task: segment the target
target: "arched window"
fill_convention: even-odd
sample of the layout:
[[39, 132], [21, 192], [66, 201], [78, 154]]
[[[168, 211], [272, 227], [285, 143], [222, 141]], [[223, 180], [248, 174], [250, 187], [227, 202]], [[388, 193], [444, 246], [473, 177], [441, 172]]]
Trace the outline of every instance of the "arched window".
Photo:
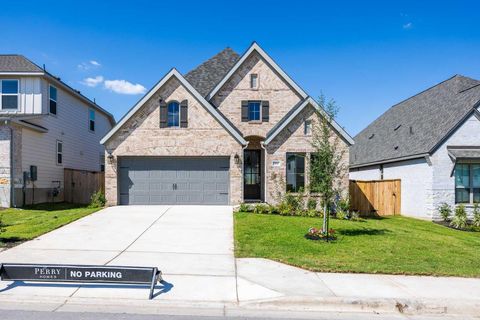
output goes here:
[[179, 127], [180, 110], [180, 106], [178, 102], [174, 101], [169, 103], [168, 102], [167, 109], [168, 114], [167, 119], [167, 126], [170, 127]]

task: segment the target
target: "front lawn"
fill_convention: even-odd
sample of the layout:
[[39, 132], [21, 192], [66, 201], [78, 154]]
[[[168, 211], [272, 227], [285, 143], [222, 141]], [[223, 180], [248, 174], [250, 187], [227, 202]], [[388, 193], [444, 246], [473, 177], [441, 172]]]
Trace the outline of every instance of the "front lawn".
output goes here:
[[102, 208], [87, 208], [89, 207], [65, 203], [58, 203], [56, 204], [41, 204], [28, 207], [21, 209], [15, 209], [11, 208], [0, 211], [0, 215], [5, 226], [6, 231], [0, 234], [0, 247], [32, 239], [69, 223], [101, 209]]
[[262, 257], [316, 271], [403, 274], [442, 275], [470, 277], [480, 277], [480, 233], [454, 230], [431, 222], [404, 217], [391, 217], [379, 219], [368, 219], [356, 222], [344, 220], [331, 219], [331, 227], [335, 229], [338, 239], [333, 243], [308, 240], [303, 237], [310, 227], [322, 227], [322, 219], [318, 218], [297, 217], [246, 213], [235, 213], [235, 251], [237, 257]]

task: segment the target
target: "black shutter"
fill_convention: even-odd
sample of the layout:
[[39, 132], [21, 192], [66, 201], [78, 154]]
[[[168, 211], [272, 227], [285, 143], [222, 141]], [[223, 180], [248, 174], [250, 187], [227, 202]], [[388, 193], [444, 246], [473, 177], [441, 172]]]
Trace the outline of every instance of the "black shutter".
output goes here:
[[188, 100], [183, 100], [180, 105], [180, 127], [185, 128], [189, 127], [188, 126]]
[[248, 110], [248, 101], [242, 101], [241, 104], [241, 114], [242, 122], [247, 122], [249, 121]]
[[167, 127], [167, 105], [165, 101], [161, 100], [160, 101], [160, 128], [164, 128]]
[[269, 101], [262, 101], [262, 122], [268, 122], [269, 120]]

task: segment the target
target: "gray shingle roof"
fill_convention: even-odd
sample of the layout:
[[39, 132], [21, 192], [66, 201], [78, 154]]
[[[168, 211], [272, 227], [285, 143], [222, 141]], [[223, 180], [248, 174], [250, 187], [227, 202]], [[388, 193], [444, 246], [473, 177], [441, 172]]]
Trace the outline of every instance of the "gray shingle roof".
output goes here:
[[0, 55], [0, 72], [43, 72], [43, 70], [35, 64], [23, 56], [21, 55], [15, 55]]
[[460, 75], [456, 75], [416, 95], [393, 106], [362, 131], [354, 138], [355, 143], [350, 149], [350, 165], [355, 166], [392, 160], [429, 153], [457, 126], [480, 100], [480, 81], [465, 77]]
[[214, 56], [186, 74], [184, 77], [204, 98], [223, 78], [239, 59], [239, 55], [230, 48], [227, 47], [219, 53]]

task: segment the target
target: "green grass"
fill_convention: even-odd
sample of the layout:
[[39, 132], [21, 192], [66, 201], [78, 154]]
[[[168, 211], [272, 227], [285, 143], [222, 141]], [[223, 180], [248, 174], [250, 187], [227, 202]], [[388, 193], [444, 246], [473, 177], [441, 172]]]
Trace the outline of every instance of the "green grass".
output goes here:
[[11, 208], [0, 211], [0, 215], [2, 219], [3, 224], [6, 225], [5, 232], [0, 233], [0, 247], [11, 244], [32, 239], [92, 213], [102, 208], [87, 208], [89, 207], [65, 203], [58, 203], [56, 204], [41, 204], [21, 209], [15, 209]]
[[237, 257], [262, 257], [315, 271], [399, 274], [442, 275], [469, 277], [480, 277], [480, 233], [454, 230], [431, 222], [404, 217], [391, 217], [379, 219], [368, 219], [356, 222], [351, 221], [331, 219], [331, 227], [336, 230], [338, 239], [332, 243], [308, 240], [303, 237], [310, 227], [322, 228], [322, 220], [318, 218], [296, 217], [242, 213], [235, 213], [235, 249]]

